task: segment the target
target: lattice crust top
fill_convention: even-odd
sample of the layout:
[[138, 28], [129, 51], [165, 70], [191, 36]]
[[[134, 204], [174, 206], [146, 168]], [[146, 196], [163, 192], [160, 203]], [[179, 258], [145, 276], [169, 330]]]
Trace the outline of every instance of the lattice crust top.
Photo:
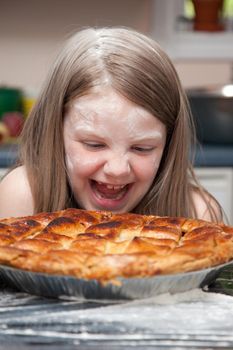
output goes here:
[[192, 271], [219, 265], [233, 259], [233, 228], [222, 224], [216, 224], [200, 220], [172, 217], [147, 216], [132, 214], [115, 214], [108, 212], [87, 211], [76, 209], [68, 209], [52, 213], [43, 213], [32, 216], [17, 218], [8, 218], [0, 221], [0, 264], [31, 271], [59, 275], [69, 275], [87, 279], [95, 279], [105, 282], [121, 277], [141, 277]]

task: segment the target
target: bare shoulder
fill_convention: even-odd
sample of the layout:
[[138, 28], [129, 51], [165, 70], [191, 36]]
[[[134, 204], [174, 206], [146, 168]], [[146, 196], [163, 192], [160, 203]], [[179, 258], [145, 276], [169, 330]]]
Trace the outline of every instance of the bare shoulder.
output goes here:
[[0, 183], [0, 218], [13, 216], [14, 217], [27, 215], [31, 215], [33, 212], [33, 199], [25, 168], [23, 165], [14, 169], [5, 176]]
[[[207, 192], [201, 192], [197, 190], [196, 190], [192, 192], [194, 205], [196, 210], [198, 219], [201, 219], [209, 221], [213, 221], [222, 222], [223, 220], [221, 207], [215, 198]], [[214, 215], [215, 219], [212, 219]], [[212, 216], [211, 214], [212, 211]]]

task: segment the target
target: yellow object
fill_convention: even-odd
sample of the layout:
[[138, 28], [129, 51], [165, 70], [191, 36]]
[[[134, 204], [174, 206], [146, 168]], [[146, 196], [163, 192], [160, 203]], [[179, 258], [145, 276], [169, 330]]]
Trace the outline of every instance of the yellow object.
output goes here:
[[29, 117], [28, 116], [36, 100], [35, 98], [24, 96], [22, 100], [23, 109], [23, 113], [25, 117]]
[[10, 132], [8, 128], [5, 124], [6, 123], [0, 122], [0, 144], [3, 143], [5, 143], [8, 139], [10, 135]]

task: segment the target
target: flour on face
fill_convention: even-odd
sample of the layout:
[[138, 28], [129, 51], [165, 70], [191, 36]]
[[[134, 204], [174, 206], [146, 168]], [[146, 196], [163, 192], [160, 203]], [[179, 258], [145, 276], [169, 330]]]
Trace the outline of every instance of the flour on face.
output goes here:
[[162, 155], [166, 140], [166, 128], [162, 122], [146, 110], [130, 101], [109, 87], [105, 87], [89, 94], [75, 99], [66, 112], [64, 123], [64, 141], [66, 156], [66, 164], [70, 183], [77, 201], [83, 208], [91, 210], [111, 210], [117, 212], [131, 211], [143, 197], [150, 187], [157, 172]]

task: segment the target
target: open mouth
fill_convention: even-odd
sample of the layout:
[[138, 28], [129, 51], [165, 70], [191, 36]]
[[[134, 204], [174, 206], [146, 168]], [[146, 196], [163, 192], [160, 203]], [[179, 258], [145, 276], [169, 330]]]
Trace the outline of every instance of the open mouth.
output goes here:
[[94, 181], [96, 180], [91, 180], [91, 187], [96, 197], [101, 200], [102, 199], [106, 199], [115, 201], [120, 200], [125, 197], [126, 194], [131, 186], [131, 184], [117, 185], [110, 184]]

